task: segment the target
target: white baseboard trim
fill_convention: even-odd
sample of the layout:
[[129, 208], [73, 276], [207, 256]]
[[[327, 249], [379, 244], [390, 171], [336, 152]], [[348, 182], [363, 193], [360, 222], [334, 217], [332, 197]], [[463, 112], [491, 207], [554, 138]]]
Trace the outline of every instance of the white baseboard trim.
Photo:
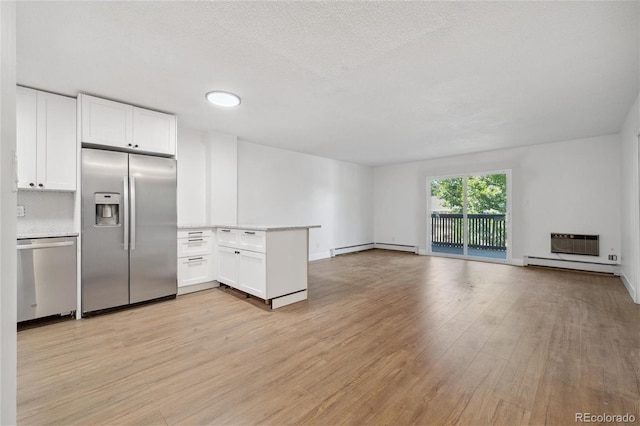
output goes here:
[[384, 243], [376, 243], [378, 242], [374, 243], [374, 248], [379, 249], [393, 250], [400, 251], [410, 252], [418, 254], [418, 247], [416, 246], [396, 244]]
[[310, 253], [309, 254], [309, 261], [313, 261], [318, 260], [329, 258], [331, 257], [331, 252], [329, 251], [326, 252]]
[[593, 272], [609, 273], [615, 275], [619, 275], [619, 265], [615, 264], [607, 264], [591, 262], [578, 261], [551, 259], [538, 257], [524, 256], [523, 263], [524, 266], [543, 266], [560, 268]]
[[418, 254], [424, 256], [428, 255], [428, 251], [426, 249], [418, 248]]
[[346, 254], [373, 249], [374, 247], [374, 243], [365, 243], [367, 244], [362, 244], [344, 247], [336, 248], [330, 250], [331, 257], [334, 257], [338, 255]]
[[308, 292], [307, 290], [303, 290], [295, 293], [272, 299], [271, 302], [271, 309], [277, 309], [281, 307], [301, 301], [306, 300]]
[[525, 266], [524, 261], [524, 259], [520, 258], [515, 258], [511, 259], [511, 264], [515, 266]]
[[219, 287], [219, 283], [216, 281], [207, 282], [203, 283], [190, 285], [186, 286], [178, 287], [177, 295], [182, 295], [194, 292], [200, 291], [217, 287]]
[[620, 271], [620, 277], [632, 299], [636, 304], [640, 304], [640, 301], [637, 296], [638, 296], [635, 289], [626, 276], [623, 271]]

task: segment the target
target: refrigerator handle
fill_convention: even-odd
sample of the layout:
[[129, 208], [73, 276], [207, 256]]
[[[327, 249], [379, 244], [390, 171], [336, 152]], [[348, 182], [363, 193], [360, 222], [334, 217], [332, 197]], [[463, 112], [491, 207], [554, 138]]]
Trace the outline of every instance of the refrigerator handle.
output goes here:
[[136, 241], [136, 189], [135, 178], [132, 174], [130, 177], [130, 196], [131, 204], [130, 208], [131, 212], [131, 221], [130, 228], [131, 226], [130, 249], [135, 251]]
[[129, 247], [129, 187], [128, 176], [124, 176], [123, 179], [123, 233], [123, 246], [125, 251], [128, 251]]

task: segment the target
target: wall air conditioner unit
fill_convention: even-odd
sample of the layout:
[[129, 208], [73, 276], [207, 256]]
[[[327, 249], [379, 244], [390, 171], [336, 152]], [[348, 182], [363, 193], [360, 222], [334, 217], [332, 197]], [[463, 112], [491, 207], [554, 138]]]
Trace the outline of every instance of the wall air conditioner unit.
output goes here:
[[599, 256], [599, 235], [593, 235], [569, 234], [563, 233], [552, 233], [550, 241], [551, 245], [551, 252], [556, 253], [580, 255]]

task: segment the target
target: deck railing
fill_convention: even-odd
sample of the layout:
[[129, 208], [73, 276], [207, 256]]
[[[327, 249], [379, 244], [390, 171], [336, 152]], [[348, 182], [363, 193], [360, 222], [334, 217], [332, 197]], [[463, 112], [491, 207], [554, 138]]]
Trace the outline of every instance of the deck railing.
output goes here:
[[[496, 250], [506, 250], [506, 223], [504, 214], [467, 214], [468, 221], [469, 235], [468, 247], [477, 249]], [[450, 214], [432, 213], [431, 218], [432, 240], [432, 244], [437, 246], [452, 247], [463, 247], [464, 241], [464, 226], [462, 214]]]

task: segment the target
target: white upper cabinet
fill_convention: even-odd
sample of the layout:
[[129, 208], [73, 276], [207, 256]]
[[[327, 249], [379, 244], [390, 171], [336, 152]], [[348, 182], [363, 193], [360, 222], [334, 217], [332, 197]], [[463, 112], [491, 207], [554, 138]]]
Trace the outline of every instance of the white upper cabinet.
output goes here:
[[133, 139], [134, 147], [146, 151], [175, 155], [176, 151], [176, 117], [172, 115], [135, 107], [133, 109]]
[[77, 116], [76, 105], [76, 99], [38, 91], [38, 113], [37, 124], [38, 128], [37, 167], [38, 187], [54, 190], [66, 190], [75, 191], [77, 174], [77, 129], [76, 120]]
[[81, 94], [82, 114], [82, 142], [104, 145], [123, 148], [131, 147], [133, 140], [133, 107], [129, 105]]
[[17, 167], [18, 181], [18, 187], [22, 189], [56, 190], [61, 191], [76, 191], [77, 142], [76, 107], [76, 99], [17, 86], [17, 151], [18, 163]]
[[86, 143], [113, 147], [128, 150], [162, 154], [174, 156], [176, 152], [176, 116], [136, 107], [87, 95], [81, 94], [82, 114], [82, 142]]
[[37, 91], [19, 86], [16, 89], [16, 132], [17, 140], [16, 151], [18, 160], [17, 166], [18, 188], [36, 188], [37, 186], [37, 120]]

